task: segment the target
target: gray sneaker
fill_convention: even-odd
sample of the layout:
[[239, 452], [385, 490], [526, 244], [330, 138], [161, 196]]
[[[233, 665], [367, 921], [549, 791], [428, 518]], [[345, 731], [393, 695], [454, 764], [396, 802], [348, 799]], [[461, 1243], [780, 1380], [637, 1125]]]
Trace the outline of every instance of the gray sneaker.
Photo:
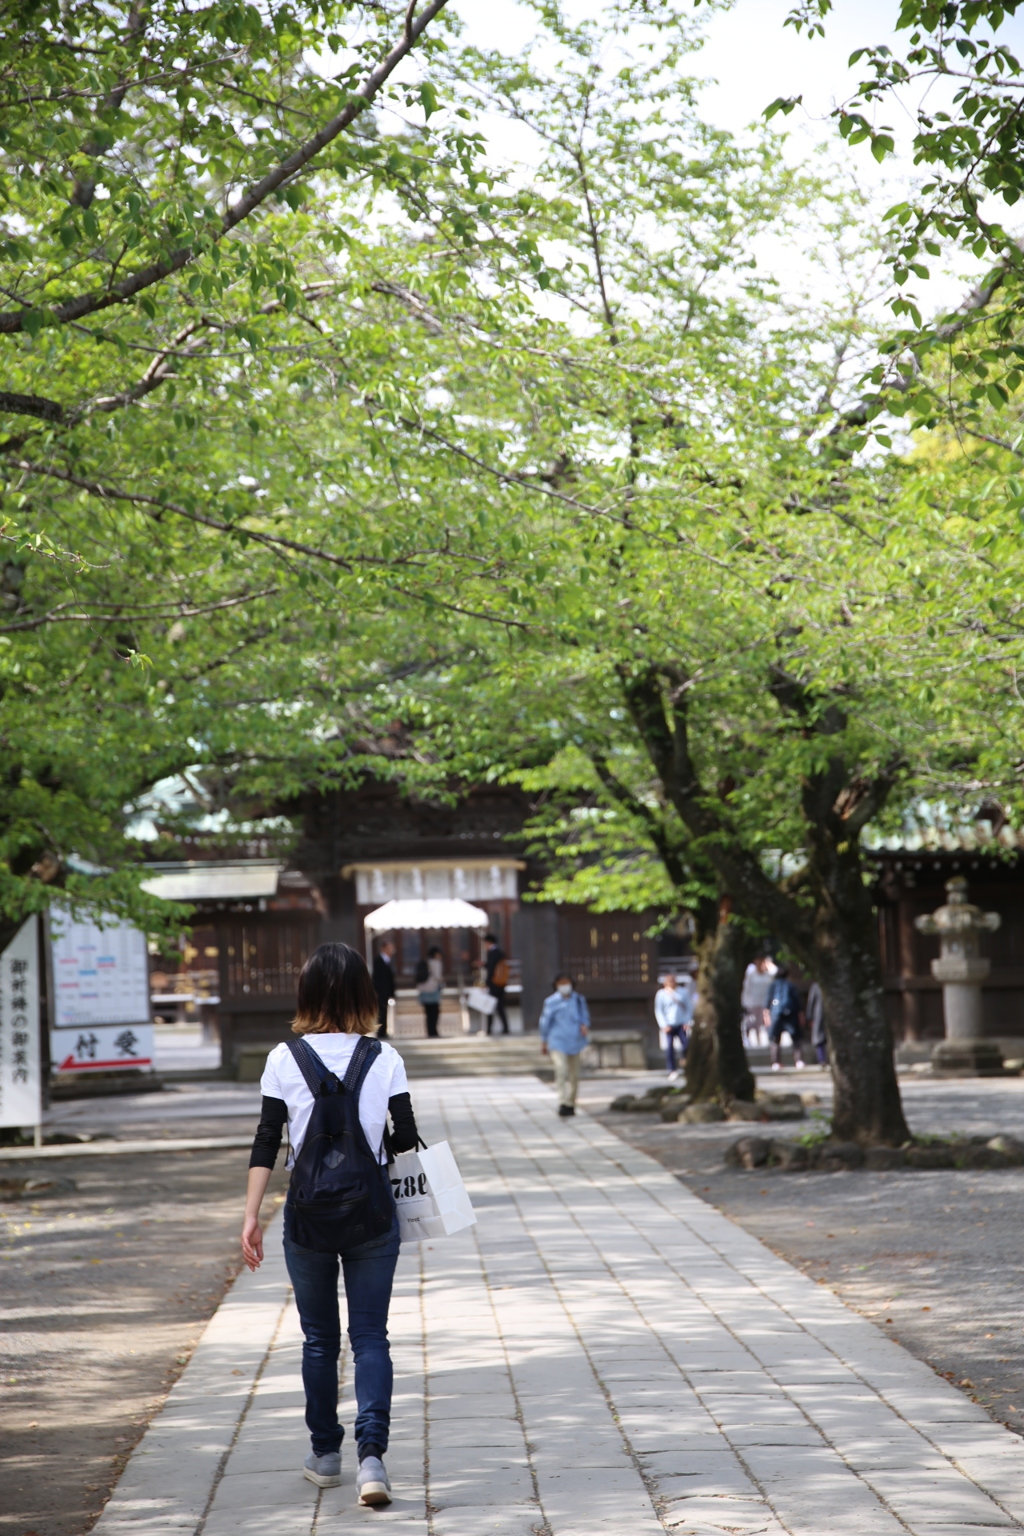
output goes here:
[[307, 1455], [304, 1465], [304, 1477], [321, 1488], [338, 1486], [341, 1482], [341, 1459], [340, 1452], [330, 1453], [320, 1456], [312, 1451]]
[[391, 1503], [391, 1485], [382, 1460], [378, 1457], [370, 1455], [364, 1458], [359, 1465], [356, 1481], [356, 1485], [360, 1503], [371, 1506], [385, 1505]]

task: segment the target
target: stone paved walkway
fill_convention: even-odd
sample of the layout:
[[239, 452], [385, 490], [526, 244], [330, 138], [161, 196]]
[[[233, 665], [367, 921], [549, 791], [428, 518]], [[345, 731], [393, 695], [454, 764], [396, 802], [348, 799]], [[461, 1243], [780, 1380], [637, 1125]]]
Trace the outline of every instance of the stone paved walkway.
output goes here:
[[[1024, 1443], [877, 1330], [688, 1191], [666, 1170], [586, 1116], [559, 1122], [550, 1090], [533, 1079], [429, 1081], [415, 1085], [418, 1117], [427, 1140], [450, 1139], [479, 1210], [476, 1230], [402, 1255], [391, 1318], [397, 1390], [389, 1466], [397, 1497], [386, 1512], [356, 1507], [349, 1441], [340, 1488], [319, 1493], [298, 1474], [307, 1445], [302, 1418], [299, 1332], [279, 1246], [279, 1221], [270, 1226], [267, 1261], [256, 1276], [243, 1275], [213, 1318], [194, 1357], [137, 1450], [96, 1529], [97, 1536], [242, 1536], [324, 1536], [376, 1524], [409, 1536], [722, 1536], [897, 1536], [977, 1536], [1024, 1529]], [[344, 1423], [354, 1418], [344, 1362]]]

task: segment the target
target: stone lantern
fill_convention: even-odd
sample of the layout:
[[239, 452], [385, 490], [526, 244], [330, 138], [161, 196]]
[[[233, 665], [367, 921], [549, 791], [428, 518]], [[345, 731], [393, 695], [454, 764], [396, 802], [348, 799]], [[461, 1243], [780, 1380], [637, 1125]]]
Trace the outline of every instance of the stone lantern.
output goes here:
[[958, 876], [945, 883], [949, 902], [931, 914], [915, 918], [915, 925], [920, 932], [940, 935], [940, 958], [931, 962], [932, 973], [943, 985], [945, 1039], [935, 1046], [932, 1057], [933, 1065], [943, 1071], [968, 1074], [1001, 1071], [1003, 1064], [1002, 1053], [994, 1041], [983, 1039], [981, 985], [990, 973], [990, 961], [979, 954], [980, 935], [1000, 928], [1001, 918], [997, 912], [985, 913], [968, 901], [966, 879]]

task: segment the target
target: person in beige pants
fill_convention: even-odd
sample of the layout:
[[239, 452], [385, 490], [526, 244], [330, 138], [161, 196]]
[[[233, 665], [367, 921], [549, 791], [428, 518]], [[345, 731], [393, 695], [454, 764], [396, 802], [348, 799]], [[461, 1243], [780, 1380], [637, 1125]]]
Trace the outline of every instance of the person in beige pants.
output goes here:
[[589, 1013], [585, 999], [574, 990], [571, 977], [562, 972], [555, 979], [555, 991], [545, 1000], [539, 1024], [542, 1054], [550, 1054], [554, 1068], [559, 1117], [574, 1116], [579, 1077], [580, 1055], [589, 1038]]

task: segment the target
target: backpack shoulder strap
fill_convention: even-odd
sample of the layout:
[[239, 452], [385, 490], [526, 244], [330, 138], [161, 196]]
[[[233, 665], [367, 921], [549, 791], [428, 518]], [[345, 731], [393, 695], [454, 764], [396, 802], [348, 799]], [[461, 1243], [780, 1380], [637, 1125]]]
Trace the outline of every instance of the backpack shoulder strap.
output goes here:
[[285, 1042], [315, 1100], [319, 1096], [322, 1084], [330, 1077], [334, 1076], [304, 1038], [291, 1038]]
[[377, 1039], [365, 1035], [360, 1037], [344, 1077], [343, 1083], [346, 1090], [358, 1097], [363, 1083], [370, 1068], [382, 1050], [381, 1042]]

